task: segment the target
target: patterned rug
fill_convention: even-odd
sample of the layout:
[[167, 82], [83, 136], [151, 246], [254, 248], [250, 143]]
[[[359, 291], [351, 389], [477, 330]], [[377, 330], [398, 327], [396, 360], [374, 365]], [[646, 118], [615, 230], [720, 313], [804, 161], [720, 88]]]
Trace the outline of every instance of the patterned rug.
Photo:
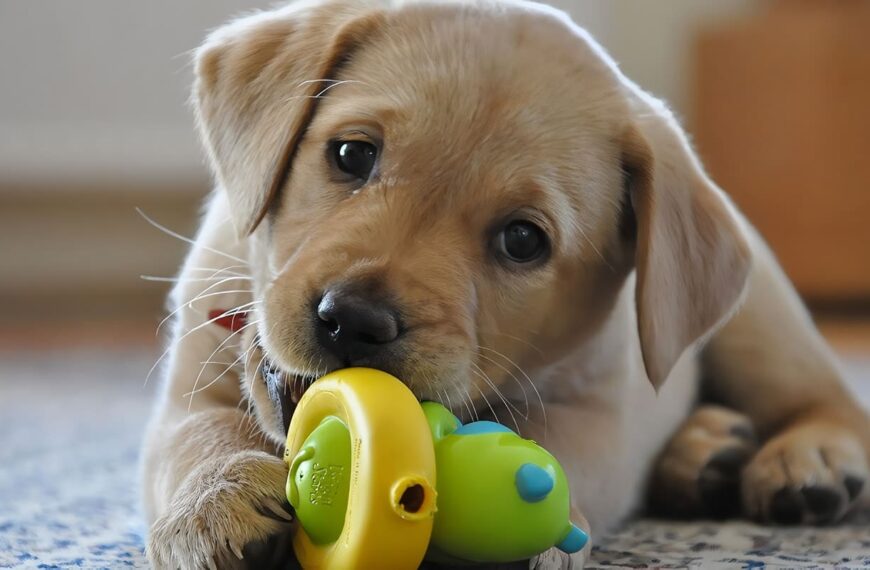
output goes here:
[[[138, 446], [151, 401], [153, 386], [144, 387], [142, 380], [155, 357], [140, 351], [118, 352], [85, 351], [72, 353], [0, 353], [0, 568], [147, 568], [143, 550], [144, 529], [138, 510], [136, 490]], [[820, 529], [771, 529], [742, 522], [714, 523], [678, 523], [649, 520], [634, 521], [611, 537], [599, 538], [590, 568], [870, 568], [870, 516], [861, 515], [844, 526]], [[853, 360], [849, 363], [856, 372], [870, 370], [870, 361]]]

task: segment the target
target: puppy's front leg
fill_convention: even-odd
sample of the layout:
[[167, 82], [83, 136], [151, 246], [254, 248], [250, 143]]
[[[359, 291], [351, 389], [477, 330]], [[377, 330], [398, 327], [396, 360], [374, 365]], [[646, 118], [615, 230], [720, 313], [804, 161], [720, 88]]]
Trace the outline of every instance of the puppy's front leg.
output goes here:
[[266, 448], [250, 417], [234, 408], [216, 408], [195, 413], [174, 426], [159, 430], [152, 438], [153, 446], [150, 450], [158, 464], [153, 471], [155, 486], [165, 502], [151, 528], [148, 543], [148, 556], [155, 568], [226, 568], [238, 565], [246, 544], [261, 542], [279, 532], [288, 530], [292, 517], [284, 508], [283, 488], [287, 475], [286, 467], [272, 450]]
[[[152, 564], [158, 568], [178, 568], [231, 567], [237, 564], [245, 546], [285, 530], [290, 518], [283, 506], [287, 471], [273, 444], [268, 443], [251, 415], [245, 413], [238, 370], [243, 367], [242, 348], [251, 345], [256, 322], [251, 320], [244, 330], [230, 331], [209, 319], [215, 309], [246, 309], [254, 305], [245, 244], [237, 241], [227, 229], [229, 216], [224, 195], [216, 193], [172, 296], [176, 316], [174, 335], [162, 387], [144, 444], [141, 481], [144, 507], [150, 527], [147, 549]], [[238, 340], [247, 332], [244, 342]]]
[[746, 302], [738, 314], [715, 335], [705, 351], [711, 387], [719, 399], [750, 417], [760, 435], [766, 440], [760, 450], [744, 470], [742, 484], [744, 506], [748, 515], [761, 520], [783, 523], [829, 523], [837, 520], [854, 505], [866, 491], [870, 477], [870, 418], [845, 388], [830, 351], [816, 330], [809, 316], [770, 252], [758, 236], [752, 232], [751, 240], [755, 261]]
[[[290, 530], [291, 515], [285, 509], [284, 488], [288, 472], [274, 445], [267, 442], [252, 416], [239, 409], [239, 378], [228, 373], [224, 390], [202, 396], [192, 411], [174, 401], [170, 386], [168, 398], [153, 421], [147, 437], [144, 457], [143, 484], [150, 526], [147, 548], [148, 557], [155, 568], [231, 568], [239, 565], [246, 545], [262, 542], [274, 535]], [[183, 371], [177, 378], [170, 377], [170, 382], [193, 382], [192, 373]]]

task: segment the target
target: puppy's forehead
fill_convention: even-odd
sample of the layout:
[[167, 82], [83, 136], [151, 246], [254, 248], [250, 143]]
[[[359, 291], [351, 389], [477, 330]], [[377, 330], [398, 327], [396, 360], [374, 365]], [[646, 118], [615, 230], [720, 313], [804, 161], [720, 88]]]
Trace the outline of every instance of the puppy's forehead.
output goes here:
[[613, 129], [613, 123], [619, 115], [619, 82], [607, 63], [578, 28], [557, 11], [525, 3], [449, 4], [411, 4], [386, 14], [383, 26], [356, 51], [339, 78], [350, 82], [336, 88], [354, 95], [344, 100], [349, 118], [355, 113], [379, 114], [389, 128], [403, 131], [397, 139], [411, 144], [424, 138], [429, 147], [442, 140], [442, 150], [466, 153], [469, 148], [500, 150], [516, 157], [518, 149], [535, 150], [557, 157], [561, 151], [576, 152], [586, 138], [593, 138]]
[[[531, 207], [549, 213], [563, 242], [578, 243], [577, 231], [592, 235], [611, 221], [603, 208], [594, 206], [610, 200], [609, 192], [620, 184], [618, 137], [625, 119], [627, 103], [613, 65], [594, 43], [560, 12], [536, 5], [506, 3], [452, 4], [407, 5], [385, 15], [383, 25], [355, 50], [316, 113], [310, 133], [321, 142], [361, 123], [376, 124], [384, 143], [380, 186], [395, 199], [414, 201], [412, 210], [428, 220], [440, 218], [438, 212], [464, 212], [475, 226], [518, 208]], [[413, 186], [415, 193], [389, 191], [394, 185], [397, 190]]]

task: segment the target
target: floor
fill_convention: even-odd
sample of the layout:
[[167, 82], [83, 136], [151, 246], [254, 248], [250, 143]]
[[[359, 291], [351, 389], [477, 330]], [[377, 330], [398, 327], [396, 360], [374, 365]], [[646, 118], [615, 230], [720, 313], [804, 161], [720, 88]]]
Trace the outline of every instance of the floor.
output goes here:
[[[136, 467], [139, 442], [155, 384], [143, 385], [143, 378], [158, 354], [153, 336], [137, 326], [120, 323], [113, 326], [84, 325], [74, 330], [0, 331], [0, 449], [0, 568], [147, 568], [142, 551], [143, 529], [136, 498]], [[770, 529], [739, 521], [724, 523], [678, 523], [650, 520], [636, 520], [611, 537], [599, 538], [590, 568], [870, 568], [870, 512], [860, 513], [845, 525], [823, 529]], [[870, 406], [870, 326], [862, 323], [839, 323], [823, 327], [826, 335], [836, 344], [848, 375], [866, 403]], [[78, 338], [77, 346], [70, 346], [69, 338]]]

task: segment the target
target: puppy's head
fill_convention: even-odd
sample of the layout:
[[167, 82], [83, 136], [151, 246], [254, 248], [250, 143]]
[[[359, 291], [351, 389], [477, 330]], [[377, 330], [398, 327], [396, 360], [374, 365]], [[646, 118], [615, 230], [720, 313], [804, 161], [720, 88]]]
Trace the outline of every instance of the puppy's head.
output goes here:
[[559, 12], [529, 3], [406, 4], [348, 1], [300, 3], [240, 20], [214, 33], [198, 53], [195, 97], [200, 125], [219, 182], [229, 198], [239, 236], [250, 241], [266, 381], [252, 383], [252, 397], [266, 429], [278, 437], [293, 405], [285, 397], [267, 398], [268, 389], [298, 397], [299, 389], [324, 372], [346, 366], [369, 366], [389, 371], [407, 383], [420, 398], [440, 400], [461, 415], [535, 393], [526, 371], [553, 362], [595, 333], [607, 317], [628, 275], [636, 268], [639, 333], [648, 376], [658, 386], [682, 352], [727, 315], [740, 296], [747, 269], [747, 252], [727, 203], [705, 177], [668, 112], [626, 80], [593, 41]]

